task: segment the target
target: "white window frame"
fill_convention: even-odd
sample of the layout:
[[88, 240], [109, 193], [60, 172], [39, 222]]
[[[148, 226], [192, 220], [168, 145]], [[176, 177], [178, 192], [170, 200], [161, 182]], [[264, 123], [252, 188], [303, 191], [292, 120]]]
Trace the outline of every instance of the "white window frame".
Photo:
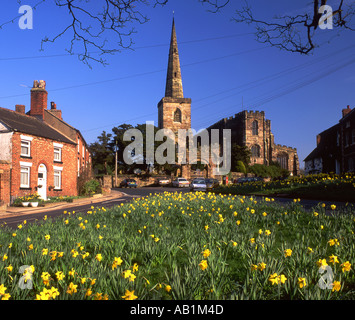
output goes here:
[[[22, 135], [21, 136], [21, 146], [20, 155], [26, 157], [30, 157], [31, 155], [31, 142], [33, 139], [33, 137]], [[22, 153], [22, 148], [24, 147], [28, 149], [28, 152], [26, 153]]]
[[[30, 184], [31, 170], [32, 163], [20, 162], [20, 188], [30, 188]], [[27, 180], [25, 184], [22, 183], [22, 174], [26, 174], [25, 173], [27, 174]]]
[[[56, 170], [54, 170], [54, 190], [60, 190], [62, 187], [62, 171]], [[58, 182], [60, 183], [56, 184], [56, 177], [58, 178]]]
[[[62, 144], [54, 143], [53, 142], [54, 150], [54, 161], [57, 162], [61, 162], [62, 160], [62, 149], [63, 145]], [[56, 155], [58, 155], [58, 157], [56, 160]]]
[[[53, 166], [54, 174], [54, 190], [61, 190], [62, 188], [62, 175], [63, 167]], [[55, 177], [58, 176], [59, 178], [59, 185], [55, 185]]]

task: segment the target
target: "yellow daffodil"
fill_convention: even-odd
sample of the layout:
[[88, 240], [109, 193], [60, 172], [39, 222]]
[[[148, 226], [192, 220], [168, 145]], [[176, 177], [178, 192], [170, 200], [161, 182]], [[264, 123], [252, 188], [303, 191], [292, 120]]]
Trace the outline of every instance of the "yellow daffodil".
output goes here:
[[342, 272], [346, 272], [345, 271], [349, 272], [351, 269], [351, 263], [348, 261], [344, 262], [342, 265], [341, 263], [342, 271]]
[[332, 284], [332, 292], [336, 291], [340, 291], [341, 287], [341, 285], [340, 281], [334, 281]]
[[207, 249], [203, 251], [203, 257], [206, 258], [210, 256], [211, 252], [209, 249]]
[[299, 277], [298, 280], [298, 284], [299, 288], [302, 288], [306, 286], [307, 285], [306, 280], [305, 278]]
[[126, 300], [134, 300], [138, 298], [138, 297], [134, 295], [134, 290], [132, 291], [126, 290], [125, 295], [121, 297]]
[[204, 270], [208, 267], [207, 260], [202, 260], [199, 264], [200, 269], [203, 270]]
[[292, 250], [290, 249], [286, 249], [284, 252], [285, 257], [288, 257], [292, 255]]

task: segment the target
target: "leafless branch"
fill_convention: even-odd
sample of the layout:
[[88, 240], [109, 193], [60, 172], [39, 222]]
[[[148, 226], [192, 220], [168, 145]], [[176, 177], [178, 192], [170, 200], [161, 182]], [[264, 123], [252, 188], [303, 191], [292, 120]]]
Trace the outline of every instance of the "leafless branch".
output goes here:
[[[275, 17], [274, 22], [256, 19], [253, 15], [251, 8], [246, 1], [242, 9], [236, 11], [236, 16], [231, 19], [238, 23], [245, 23], [255, 25], [256, 30], [255, 34], [258, 41], [287, 51], [307, 54], [314, 50], [316, 46], [314, 42], [314, 36], [318, 28], [320, 19], [322, 15], [319, 11], [320, 7], [327, 4], [327, 0], [313, 0], [313, 9], [311, 13], [300, 14], [292, 16], [286, 15]], [[344, 0], [338, 0], [338, 5], [336, 9], [333, 8], [332, 16], [333, 18], [333, 28], [342, 28], [354, 31], [354, 28], [350, 27], [350, 22], [355, 13], [355, 6], [354, 2], [347, 6], [346, 11], [345, 8]]]
[[[99, 12], [95, 13], [89, 3], [78, 0], [55, 0], [55, 4], [62, 9], [66, 9], [70, 17], [70, 22], [64, 26], [62, 30], [52, 38], [45, 37], [42, 41], [41, 46], [42, 51], [45, 43], [50, 42], [52, 43], [69, 32], [71, 34], [70, 47], [66, 50], [72, 55], [79, 44], [81, 45], [80, 54], [78, 54], [79, 59], [90, 66], [89, 62], [94, 61], [105, 64], [105, 60], [101, 58], [96, 58], [97, 54], [101, 56], [114, 53], [131, 47], [132, 43], [131, 35], [135, 32], [134, 28], [127, 28], [131, 23], [136, 22], [142, 24], [148, 21], [148, 18], [141, 13], [137, 7], [148, 4], [147, 0], [102, 0], [102, 8]], [[110, 41], [103, 36], [111, 36]], [[107, 47], [109, 43], [112, 47]]]

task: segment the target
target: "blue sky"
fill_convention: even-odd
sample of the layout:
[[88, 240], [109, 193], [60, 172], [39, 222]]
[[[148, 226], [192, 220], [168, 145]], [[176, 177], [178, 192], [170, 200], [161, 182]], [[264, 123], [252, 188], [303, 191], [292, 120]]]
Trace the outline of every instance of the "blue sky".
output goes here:
[[[355, 34], [349, 31], [320, 30], [315, 41], [322, 46], [308, 56], [282, 51], [257, 42], [253, 33], [255, 27], [230, 21], [235, 9], [240, 7], [242, 1], [234, 1], [218, 13], [207, 12], [208, 7], [194, 0], [171, 0], [163, 7], [142, 6], [142, 10], [150, 19], [148, 23], [132, 25], [138, 32], [132, 35], [133, 49], [106, 56], [107, 66], [92, 62], [91, 68], [79, 61], [76, 56], [66, 55], [65, 48], [69, 47], [71, 38], [69, 34], [62, 37], [52, 44], [45, 44], [44, 51], [40, 51], [42, 38], [56, 35], [69, 19], [65, 10], [57, 8], [52, 0], [39, 4], [33, 14], [33, 30], [20, 30], [17, 20], [0, 28], [1, 51], [0, 56], [1, 77], [0, 82], [0, 106], [14, 110], [16, 104], [25, 104], [28, 112], [30, 105], [30, 88], [34, 80], [46, 80], [49, 102], [53, 100], [62, 111], [64, 120], [81, 131], [88, 143], [94, 142], [103, 130], [111, 132], [112, 127], [125, 123], [135, 124], [153, 120], [157, 126], [157, 104], [164, 95], [172, 17], [174, 13], [185, 97], [192, 98], [192, 127], [197, 130], [207, 127], [225, 117], [231, 116], [243, 110], [263, 110], [270, 121], [276, 143], [297, 148], [302, 168], [304, 159], [316, 145], [316, 135], [339, 121], [342, 108], [355, 106], [355, 63], [347, 63], [354, 56]], [[269, 19], [278, 14], [296, 14], [308, 9], [309, 1], [257, 1], [250, 1], [257, 18]], [[19, 4], [15, 1], [7, 1], [0, 12], [0, 25], [18, 16]], [[33, 6], [40, 0], [28, 0], [21, 3]]]

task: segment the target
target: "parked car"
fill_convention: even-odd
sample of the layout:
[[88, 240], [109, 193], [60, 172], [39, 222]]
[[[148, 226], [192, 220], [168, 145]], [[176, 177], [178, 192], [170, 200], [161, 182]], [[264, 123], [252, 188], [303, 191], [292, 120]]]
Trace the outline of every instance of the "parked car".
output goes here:
[[261, 177], [244, 177], [242, 178], [236, 179], [234, 183], [238, 184], [251, 183], [249, 182], [263, 181], [263, 178]]
[[170, 184], [170, 180], [166, 178], [160, 178], [156, 179], [156, 184], [160, 186], [166, 186]]
[[127, 187], [125, 188], [130, 187], [130, 188], [132, 187], [136, 188], [137, 186], [137, 182], [133, 179], [125, 179], [122, 181], [121, 182], [119, 186], [122, 187]]
[[184, 178], [175, 178], [177, 179], [173, 180], [172, 185], [174, 187], [189, 187], [189, 185], [190, 185], [188, 180]]
[[209, 178], [205, 179], [206, 184], [206, 188], [207, 190], [211, 190], [219, 186], [220, 184], [218, 180], [213, 178]]
[[206, 180], [201, 178], [195, 178], [197, 179], [193, 179], [190, 185], [190, 190], [192, 191], [196, 190], [205, 191], [207, 190], [207, 187]]

